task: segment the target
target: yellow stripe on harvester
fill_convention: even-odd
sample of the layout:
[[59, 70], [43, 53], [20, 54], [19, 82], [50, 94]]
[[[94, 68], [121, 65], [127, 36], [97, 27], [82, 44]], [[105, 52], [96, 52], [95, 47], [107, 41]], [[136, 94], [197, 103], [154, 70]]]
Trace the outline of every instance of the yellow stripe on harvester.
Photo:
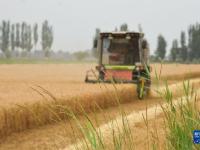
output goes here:
[[124, 66], [116, 65], [118, 66], [114, 65], [105, 65], [105, 69], [116, 70], [132, 70], [136, 67], [134, 66]]

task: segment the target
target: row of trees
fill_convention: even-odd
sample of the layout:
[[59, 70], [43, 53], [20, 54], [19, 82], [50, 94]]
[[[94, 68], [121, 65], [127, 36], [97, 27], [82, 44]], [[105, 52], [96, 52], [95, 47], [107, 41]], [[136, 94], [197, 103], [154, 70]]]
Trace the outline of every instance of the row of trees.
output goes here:
[[[187, 62], [196, 61], [200, 62], [200, 24], [198, 23], [194, 25], [190, 25], [188, 29], [188, 40], [186, 37], [186, 32], [182, 31], [181, 30], [180, 36], [180, 40], [176, 39], [173, 40], [172, 45], [170, 51], [169, 60], [176, 62], [184, 62], [189, 61]], [[166, 53], [167, 43], [165, 39], [162, 35], [159, 35], [158, 38], [158, 43], [157, 48], [155, 54], [155, 59], [157, 60], [166, 58]]]
[[[10, 21], [7, 21], [3, 20], [1, 25], [0, 26], [0, 48], [1, 50], [5, 55], [8, 59], [11, 55], [11, 52], [20, 50], [22, 51], [22, 55], [24, 56], [34, 48], [35, 50], [39, 40], [38, 24], [37, 23], [32, 26], [32, 25], [25, 23], [27, 22], [17, 23], [11, 24]], [[47, 20], [45, 20], [42, 25], [41, 36], [41, 46], [43, 51], [45, 52], [45, 56], [48, 57], [49, 53], [50, 48], [51, 49], [53, 42], [53, 30], [52, 26], [50, 26]]]

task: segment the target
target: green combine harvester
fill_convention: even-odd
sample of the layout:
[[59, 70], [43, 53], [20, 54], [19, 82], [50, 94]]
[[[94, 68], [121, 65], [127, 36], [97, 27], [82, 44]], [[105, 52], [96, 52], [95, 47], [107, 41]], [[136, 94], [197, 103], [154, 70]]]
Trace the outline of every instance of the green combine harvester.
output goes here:
[[132, 83], [137, 85], [137, 93], [139, 99], [143, 99], [148, 92], [150, 88], [151, 82], [150, 74], [151, 70], [149, 63], [149, 50], [147, 41], [144, 38], [144, 34], [137, 32], [102, 32], [99, 37], [97, 41], [97, 46], [95, 47], [99, 53], [99, 63], [96, 67], [98, 74], [95, 79], [91, 79], [94, 74], [92, 70], [87, 71], [85, 82], [90, 83], [97, 83], [101, 82], [108, 83]]

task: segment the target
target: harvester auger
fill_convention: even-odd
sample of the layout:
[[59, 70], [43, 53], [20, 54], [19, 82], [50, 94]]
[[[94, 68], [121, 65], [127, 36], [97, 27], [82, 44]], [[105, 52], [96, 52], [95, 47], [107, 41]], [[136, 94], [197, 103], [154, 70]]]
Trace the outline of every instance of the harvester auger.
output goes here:
[[151, 84], [151, 78], [150, 76], [151, 68], [149, 64], [149, 51], [148, 44], [146, 40], [144, 40], [144, 34], [136, 32], [104, 32], [100, 34], [96, 47], [99, 54], [99, 64], [96, 68], [98, 74], [97, 76], [93, 70], [87, 71], [85, 81], [87, 83], [96, 83], [100, 82], [109, 83], [130, 83], [138, 85], [136, 91], [139, 99], [143, 99], [145, 95], [147, 95], [149, 91]]

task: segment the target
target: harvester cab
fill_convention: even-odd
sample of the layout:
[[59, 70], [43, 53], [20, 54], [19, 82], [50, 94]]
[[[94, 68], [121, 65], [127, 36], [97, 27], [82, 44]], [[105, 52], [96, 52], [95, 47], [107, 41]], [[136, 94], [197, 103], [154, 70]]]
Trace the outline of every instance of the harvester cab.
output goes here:
[[144, 40], [144, 34], [136, 32], [104, 32], [100, 33], [97, 44], [97, 50], [99, 53], [99, 63], [96, 67], [98, 74], [95, 79], [91, 79], [94, 74], [93, 70], [87, 71], [85, 82], [90, 83], [96, 83], [100, 82], [111, 83], [132, 83], [137, 85], [137, 90], [138, 98], [141, 99], [148, 93], [151, 84], [151, 80], [150, 75], [151, 68], [149, 64], [149, 51], [148, 44], [146, 40]]

